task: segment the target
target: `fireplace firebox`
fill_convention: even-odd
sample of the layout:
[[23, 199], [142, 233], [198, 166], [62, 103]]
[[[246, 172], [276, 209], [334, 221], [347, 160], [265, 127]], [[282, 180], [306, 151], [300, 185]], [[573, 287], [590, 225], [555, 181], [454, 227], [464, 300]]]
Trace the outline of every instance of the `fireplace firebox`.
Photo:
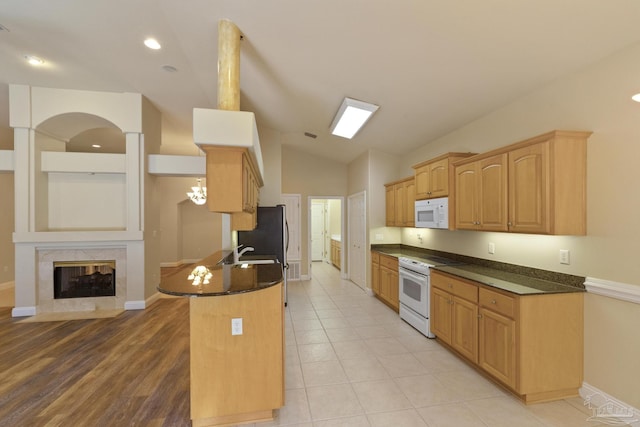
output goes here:
[[57, 261], [53, 263], [54, 279], [54, 299], [95, 297], [110, 296], [115, 296], [115, 276], [116, 271], [115, 261]]

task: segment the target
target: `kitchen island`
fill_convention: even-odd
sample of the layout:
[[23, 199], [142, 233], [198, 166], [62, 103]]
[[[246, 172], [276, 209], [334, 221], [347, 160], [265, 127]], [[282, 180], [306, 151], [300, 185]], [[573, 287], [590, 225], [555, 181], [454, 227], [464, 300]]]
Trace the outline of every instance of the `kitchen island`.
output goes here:
[[225, 255], [221, 250], [187, 268], [179, 270], [162, 280], [158, 290], [166, 294], [190, 297], [190, 397], [192, 426], [212, 426], [264, 421], [273, 419], [273, 410], [284, 406], [284, 307], [281, 264], [222, 264], [218, 262]]

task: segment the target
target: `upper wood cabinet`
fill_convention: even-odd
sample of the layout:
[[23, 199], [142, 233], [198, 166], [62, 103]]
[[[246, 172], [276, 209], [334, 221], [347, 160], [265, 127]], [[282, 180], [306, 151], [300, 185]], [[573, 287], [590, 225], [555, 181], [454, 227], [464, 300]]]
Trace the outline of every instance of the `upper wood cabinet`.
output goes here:
[[508, 210], [507, 206], [508, 184], [507, 164], [508, 156], [504, 153], [461, 164], [456, 164], [454, 176], [456, 200], [454, 204], [455, 208], [455, 228], [460, 229], [495, 231], [507, 231], [507, 216]]
[[386, 226], [392, 226], [413, 227], [415, 223], [415, 215], [414, 211], [415, 199], [415, 188], [414, 177], [409, 177], [404, 179], [385, 184], [386, 206]]
[[449, 166], [456, 161], [473, 155], [475, 153], [448, 153], [432, 159], [412, 166], [415, 171], [415, 199], [418, 200], [448, 196], [450, 192], [450, 182], [453, 182], [452, 175], [453, 170]]
[[232, 214], [232, 229], [237, 230], [250, 230], [256, 227], [257, 209], [259, 198], [259, 189], [263, 183], [251, 158], [246, 148], [225, 147], [217, 146], [202, 146], [206, 153], [207, 193], [207, 204], [210, 211]]
[[554, 131], [533, 138], [457, 162], [454, 167], [456, 219], [456, 228], [465, 229], [543, 234], [586, 235], [586, 143], [591, 132]]

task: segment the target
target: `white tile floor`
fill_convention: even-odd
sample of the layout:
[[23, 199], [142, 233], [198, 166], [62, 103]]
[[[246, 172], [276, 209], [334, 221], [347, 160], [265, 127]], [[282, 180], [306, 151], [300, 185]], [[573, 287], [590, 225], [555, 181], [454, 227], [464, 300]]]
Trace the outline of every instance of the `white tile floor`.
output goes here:
[[286, 403], [273, 422], [261, 423], [255, 426], [285, 425], [290, 426], [448, 426], [596, 426], [600, 424], [586, 421], [591, 414], [580, 397], [548, 403], [527, 406], [480, 375], [436, 342], [426, 338], [399, 319], [398, 315], [349, 281], [341, 280], [337, 269], [327, 264], [313, 263], [313, 280], [289, 283], [285, 325], [286, 337]]

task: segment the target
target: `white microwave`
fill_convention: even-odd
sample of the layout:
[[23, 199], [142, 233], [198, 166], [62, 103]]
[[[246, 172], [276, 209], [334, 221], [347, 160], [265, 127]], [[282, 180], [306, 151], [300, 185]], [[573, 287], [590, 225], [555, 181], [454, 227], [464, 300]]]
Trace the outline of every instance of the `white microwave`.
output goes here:
[[448, 197], [441, 198], [437, 198], [424, 200], [417, 200], [415, 203], [415, 227], [420, 228], [431, 228], [448, 229], [449, 226], [448, 221], [449, 212], [448, 211]]

